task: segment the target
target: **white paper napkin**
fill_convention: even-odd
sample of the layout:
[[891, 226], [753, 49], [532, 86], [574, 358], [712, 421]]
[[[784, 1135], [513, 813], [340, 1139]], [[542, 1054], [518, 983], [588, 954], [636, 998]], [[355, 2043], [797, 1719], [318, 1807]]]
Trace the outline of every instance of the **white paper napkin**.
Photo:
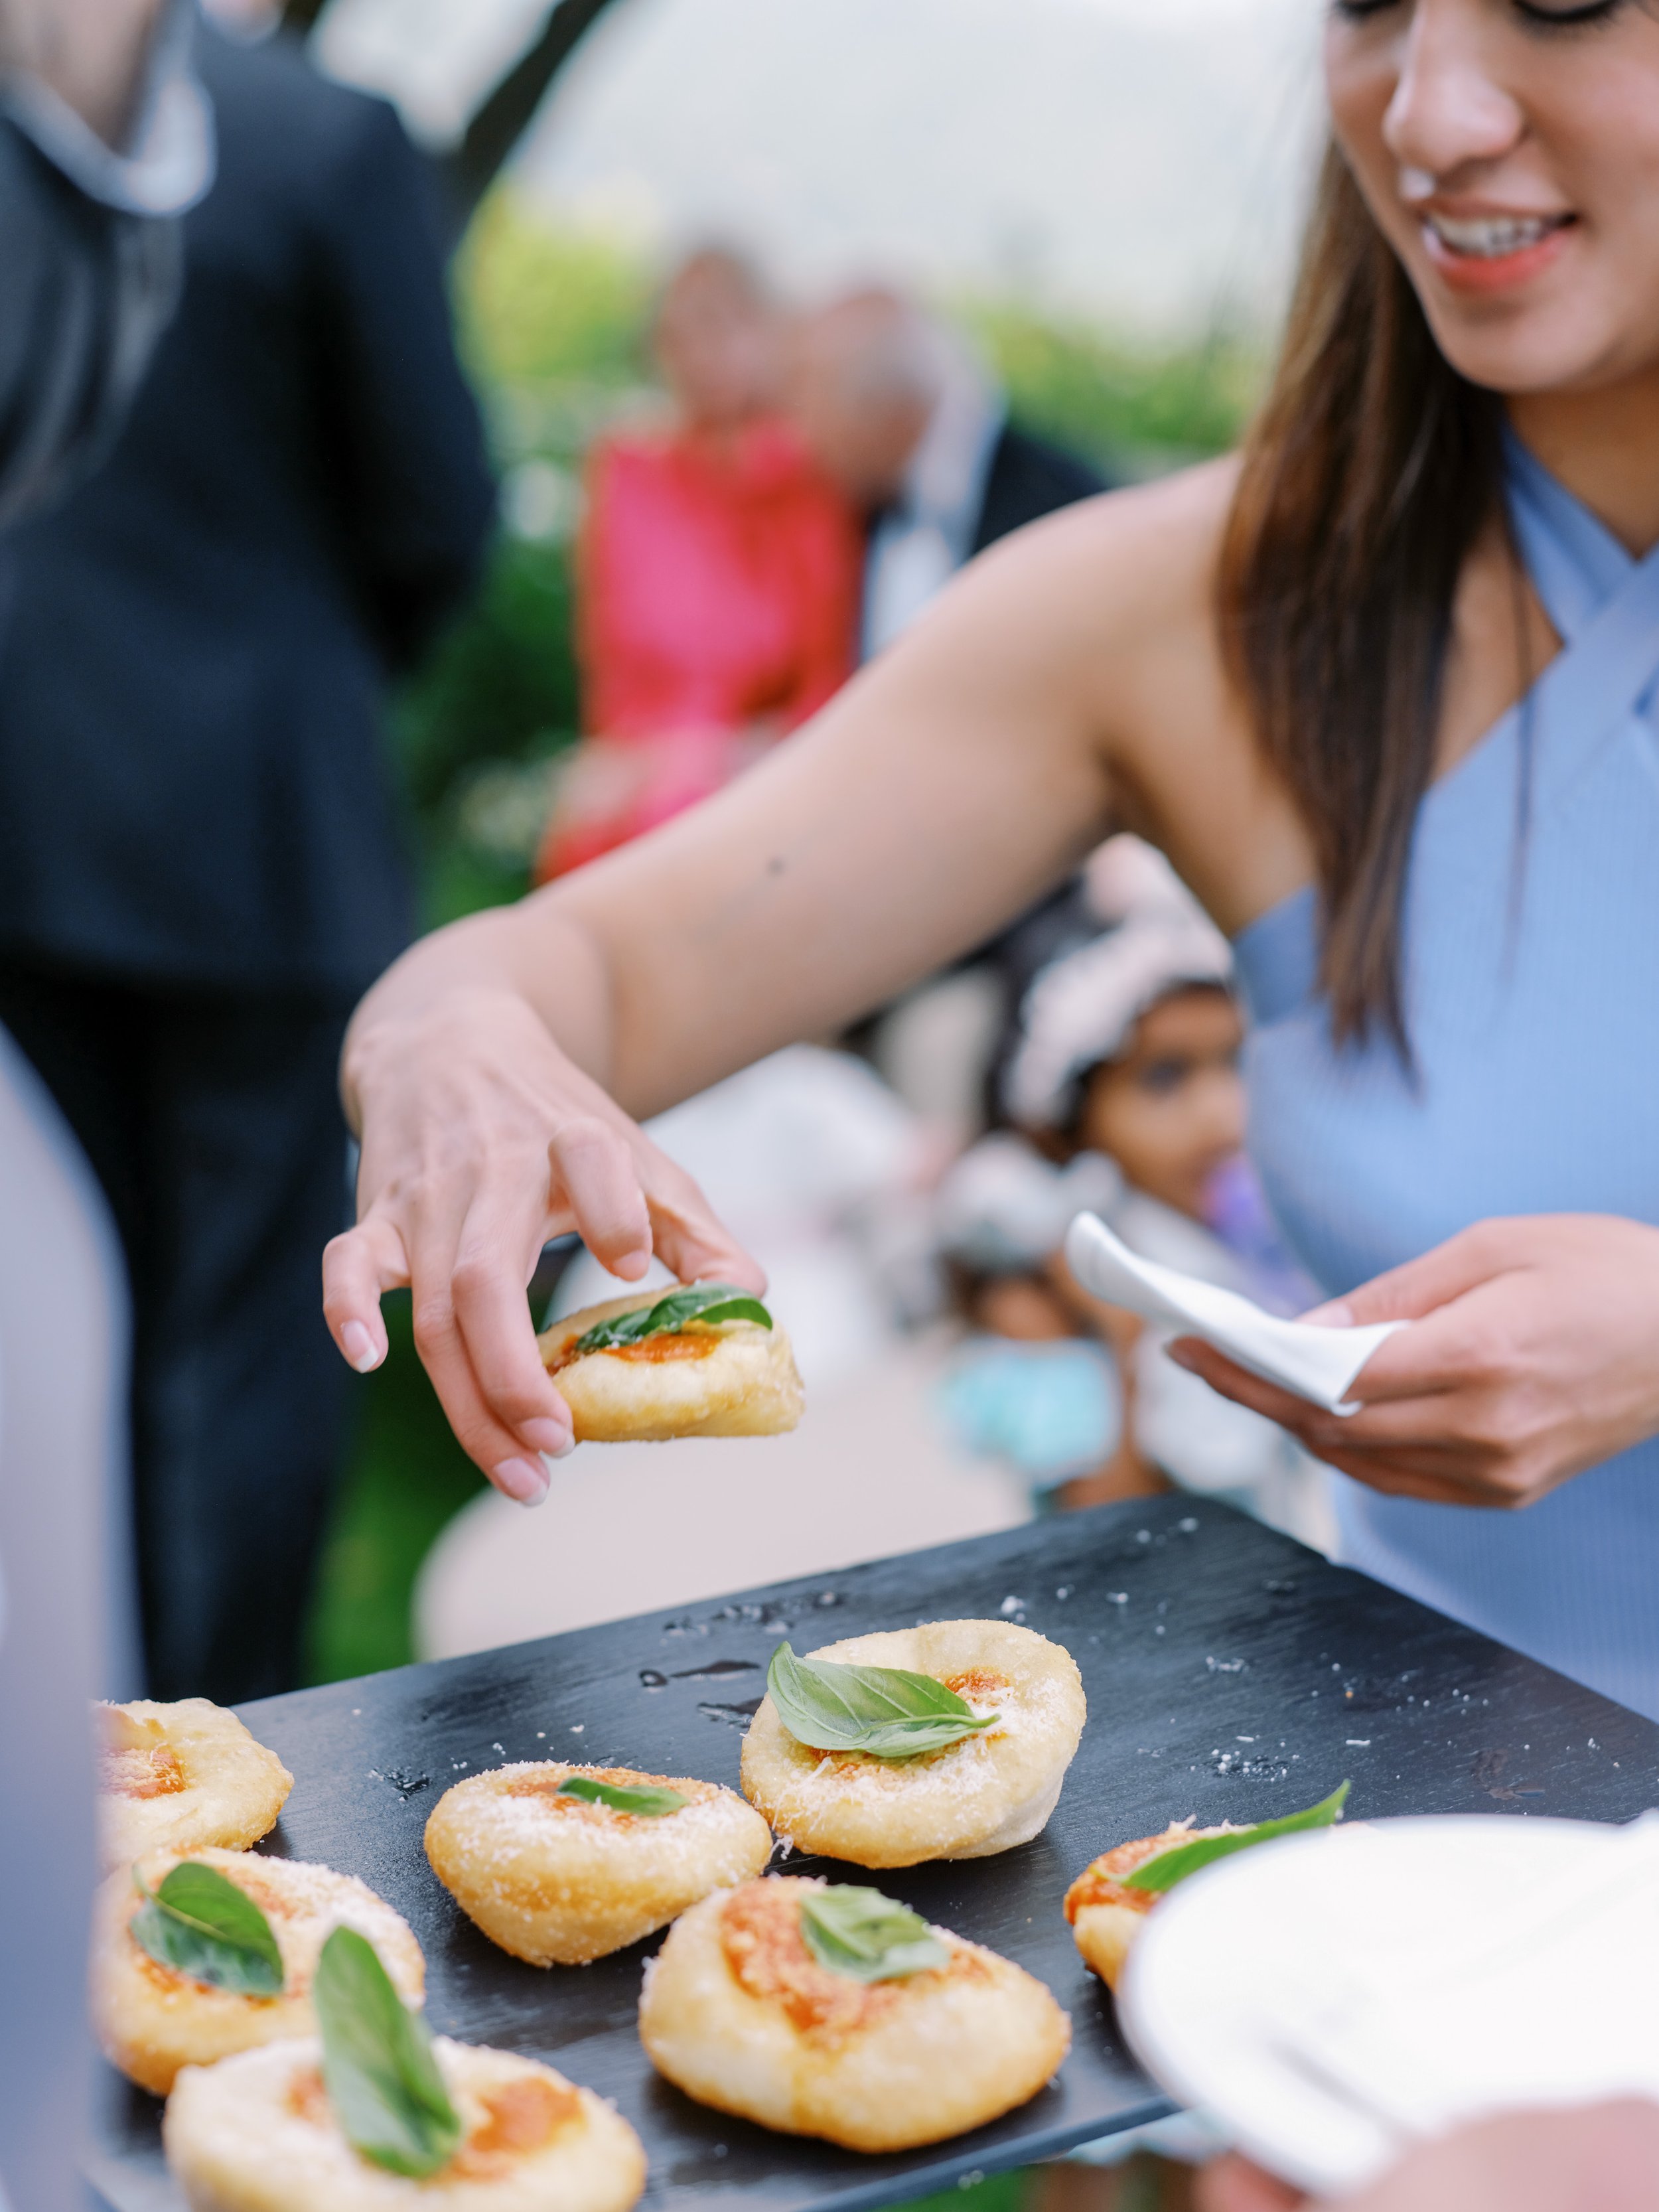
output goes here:
[[1093, 1295], [1159, 1324], [1204, 1339], [1246, 1369], [1310, 1401], [1346, 1416], [1360, 1409], [1346, 1395], [1358, 1374], [1384, 1340], [1407, 1323], [1398, 1322], [1346, 1328], [1316, 1326], [1273, 1316], [1242, 1295], [1133, 1255], [1097, 1216], [1085, 1212], [1073, 1219], [1065, 1241], [1066, 1259], [1078, 1281]]

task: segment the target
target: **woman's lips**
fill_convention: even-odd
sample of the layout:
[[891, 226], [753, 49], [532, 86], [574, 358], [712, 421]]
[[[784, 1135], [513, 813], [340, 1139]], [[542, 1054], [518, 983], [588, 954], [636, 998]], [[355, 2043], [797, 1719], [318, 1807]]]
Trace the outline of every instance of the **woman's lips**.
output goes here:
[[1496, 214], [1455, 217], [1431, 211], [1419, 216], [1419, 234], [1431, 266], [1449, 288], [1468, 293], [1491, 294], [1519, 287], [1534, 278], [1559, 258], [1576, 219], [1571, 216], [1534, 216]]

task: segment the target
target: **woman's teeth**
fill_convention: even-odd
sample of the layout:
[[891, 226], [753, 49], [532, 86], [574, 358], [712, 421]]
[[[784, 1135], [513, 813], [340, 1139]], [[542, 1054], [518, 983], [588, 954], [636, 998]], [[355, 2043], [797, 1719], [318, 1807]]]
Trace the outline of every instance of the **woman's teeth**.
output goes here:
[[1565, 216], [1455, 218], [1431, 213], [1424, 219], [1426, 226], [1444, 247], [1457, 254], [1485, 259], [1495, 259], [1512, 255], [1535, 245], [1571, 219]]

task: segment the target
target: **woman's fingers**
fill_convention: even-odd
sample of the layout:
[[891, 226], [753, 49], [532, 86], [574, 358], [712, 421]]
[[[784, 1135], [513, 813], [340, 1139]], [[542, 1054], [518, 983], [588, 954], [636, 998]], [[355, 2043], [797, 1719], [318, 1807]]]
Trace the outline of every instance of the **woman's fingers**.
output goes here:
[[[519, 1194], [509, 1188], [480, 1194], [461, 1230], [450, 1274], [450, 1304], [478, 1405], [498, 1430], [532, 1455], [562, 1456], [574, 1446], [574, 1429], [569, 1412], [542, 1361], [524, 1288], [542, 1243], [540, 1219], [526, 1220]], [[501, 1458], [479, 1461], [495, 1479]], [[501, 1439], [492, 1430], [483, 1449], [495, 1452]]]
[[1198, 1375], [1216, 1391], [1300, 1436], [1303, 1425], [1322, 1409], [1243, 1368], [1202, 1339], [1182, 1336], [1166, 1346], [1167, 1354], [1178, 1364]]
[[[418, 1254], [414, 1275], [412, 1315], [416, 1346], [456, 1437], [471, 1459], [504, 1493], [526, 1504], [538, 1504], [549, 1486], [539, 1446], [516, 1431], [497, 1412], [482, 1387], [456, 1306], [456, 1270], [447, 1263], [422, 1268]], [[557, 1449], [568, 1449], [568, 1417], [544, 1370], [540, 1380], [546, 1396], [538, 1411], [552, 1425], [546, 1433], [557, 1439]], [[534, 1337], [521, 1285], [518, 1291], [518, 1325], [529, 1340], [530, 1356], [535, 1360]], [[481, 1295], [483, 1286], [463, 1277], [470, 1295]]]
[[1390, 1321], [1418, 1321], [1521, 1263], [1519, 1248], [1528, 1224], [1494, 1218], [1477, 1224], [1420, 1256], [1376, 1277], [1329, 1304], [1315, 1309], [1305, 1319], [1335, 1325], [1367, 1325]]
[[570, 1418], [536, 1356], [521, 1288], [517, 1297], [524, 1330], [549, 1403], [538, 1406], [546, 1422], [526, 1437], [495, 1418], [475, 1376], [450, 1293], [452, 1271], [441, 1262], [411, 1268], [400, 1230], [383, 1213], [372, 1212], [355, 1228], [331, 1241], [324, 1254], [325, 1313], [343, 1355], [363, 1373], [382, 1364], [389, 1346], [379, 1302], [384, 1291], [415, 1282], [414, 1322], [416, 1346], [453, 1427], [465, 1449], [503, 1492], [525, 1504], [538, 1504], [549, 1486], [539, 1456], [570, 1449]]
[[378, 1303], [384, 1290], [410, 1285], [416, 1347], [459, 1441], [498, 1488], [526, 1503], [538, 1503], [548, 1486], [542, 1459], [564, 1455], [574, 1444], [572, 1417], [539, 1357], [524, 1287], [549, 1227], [568, 1218], [601, 1263], [624, 1277], [643, 1275], [655, 1249], [684, 1280], [713, 1275], [763, 1289], [764, 1274], [722, 1229], [694, 1183], [611, 1110], [569, 1115], [547, 1139], [544, 1156], [516, 1143], [498, 1143], [480, 1182], [436, 1184], [408, 1177], [402, 1199], [382, 1198], [355, 1230], [333, 1241], [325, 1256], [325, 1310], [344, 1356], [364, 1370], [385, 1358], [387, 1340]]
[[[1199, 1338], [1181, 1338], [1170, 1348], [1172, 1356], [1222, 1392], [1300, 1434], [1308, 1419], [1316, 1416], [1325, 1424], [1341, 1422], [1346, 1441], [1445, 1432], [1445, 1408], [1433, 1409], [1427, 1401], [1482, 1388], [1496, 1390], [1510, 1380], [1513, 1361], [1510, 1335], [1490, 1295], [1490, 1276], [1448, 1294], [1448, 1300], [1389, 1337], [1374, 1351], [1349, 1385], [1349, 1395], [1364, 1408], [1357, 1417], [1335, 1417], [1252, 1375]], [[1419, 1407], [1401, 1426], [1371, 1419], [1376, 1408], [1390, 1403]], [[1352, 1307], [1363, 1296], [1356, 1291], [1345, 1303]], [[1464, 1279], [1462, 1269], [1445, 1280]]]
[[571, 1449], [574, 1436], [568, 1410], [541, 1361], [523, 1289], [550, 1220], [568, 1213], [593, 1256], [623, 1279], [644, 1274], [654, 1251], [685, 1280], [717, 1273], [763, 1288], [763, 1273], [722, 1230], [693, 1182], [623, 1123], [619, 1127], [600, 1115], [578, 1115], [564, 1123], [549, 1143], [549, 1179], [533, 1192], [507, 1178], [477, 1194], [457, 1240], [448, 1279], [448, 1313], [434, 1293], [428, 1305], [422, 1352], [462, 1443], [500, 1486], [513, 1490], [501, 1457], [510, 1443], [518, 1451], [556, 1457]]
[[562, 1197], [587, 1249], [612, 1273], [634, 1280], [647, 1273], [653, 1250], [650, 1215], [632, 1148], [620, 1130], [598, 1114], [574, 1115], [555, 1131], [548, 1147], [555, 1203]]
[[325, 1306], [343, 1350], [374, 1365], [385, 1356], [386, 1336], [378, 1306], [382, 1290], [410, 1284], [416, 1347], [459, 1443], [499, 1489], [525, 1503], [538, 1503], [548, 1486], [543, 1459], [563, 1455], [574, 1442], [570, 1412], [541, 1361], [524, 1286], [550, 1223], [568, 1218], [603, 1265], [624, 1276], [643, 1274], [655, 1248], [684, 1279], [713, 1274], [763, 1288], [764, 1274], [722, 1230], [693, 1182], [641, 1138], [637, 1144], [657, 1188], [647, 1197], [628, 1123], [580, 1112], [567, 1118], [548, 1140], [544, 1162], [523, 1156], [522, 1146], [498, 1146], [487, 1180], [465, 1190], [449, 1186], [404, 1201], [402, 1227], [378, 1209], [331, 1247], [325, 1262]]
[[1381, 1491], [1445, 1502], [1504, 1505], [1525, 1502], [1537, 1489], [1538, 1469], [1524, 1450], [1524, 1409], [1503, 1391], [1446, 1386], [1419, 1389], [1413, 1396], [1364, 1403], [1353, 1416], [1341, 1416], [1301, 1399], [1243, 1370], [1199, 1339], [1182, 1339], [1170, 1349], [1178, 1360], [1221, 1393], [1281, 1425], [1319, 1460]]
[[765, 1273], [724, 1227], [696, 1182], [630, 1123], [591, 1115], [574, 1120], [561, 1129], [550, 1146], [555, 1206], [562, 1200], [588, 1249], [612, 1273], [631, 1280], [643, 1275], [654, 1255], [683, 1281], [721, 1279], [758, 1291], [765, 1290]]
[[1222, 1393], [1285, 1426], [1322, 1460], [1382, 1492], [1467, 1504], [1517, 1507], [1659, 1431], [1659, 1229], [1605, 1215], [1555, 1215], [1484, 1222], [1317, 1313], [1320, 1321], [1410, 1319], [1375, 1351], [1351, 1387], [1363, 1410], [1345, 1422], [1247, 1374], [1212, 1347], [1186, 1338], [1172, 1348], [1176, 1357]]
[[322, 1263], [325, 1316], [343, 1358], [361, 1374], [381, 1365], [390, 1348], [380, 1305], [382, 1293], [410, 1281], [410, 1269], [402, 1237], [395, 1224], [384, 1215], [371, 1213], [350, 1230], [332, 1239], [325, 1249]]
[[1473, 1389], [1499, 1389], [1517, 1381], [1515, 1300], [1510, 1294], [1517, 1278], [1507, 1275], [1486, 1279], [1451, 1296], [1448, 1302], [1386, 1338], [1358, 1371], [1349, 1394], [1369, 1407], [1389, 1401], [1421, 1400]]
[[525, 1288], [544, 1238], [573, 1227], [601, 1264], [627, 1281], [644, 1276], [655, 1250], [684, 1279], [714, 1275], [759, 1289], [764, 1275], [722, 1228], [696, 1185], [656, 1150], [593, 1079], [564, 1055], [516, 990], [444, 992], [420, 1015], [369, 1026], [349, 1052], [347, 1087], [363, 1130], [362, 1222], [329, 1248], [325, 1304], [337, 1344], [355, 1365], [377, 1365], [387, 1346], [378, 1302], [385, 1289], [410, 1285], [416, 1346], [459, 1442], [499, 1488], [532, 1503], [547, 1488], [543, 1461], [572, 1448], [572, 1417], [538, 1355]]
[[637, 1141], [643, 1158], [641, 1164], [656, 1255], [684, 1282], [714, 1279], [732, 1282], [744, 1289], [763, 1294], [767, 1280], [763, 1268], [727, 1232], [693, 1179], [642, 1137]]

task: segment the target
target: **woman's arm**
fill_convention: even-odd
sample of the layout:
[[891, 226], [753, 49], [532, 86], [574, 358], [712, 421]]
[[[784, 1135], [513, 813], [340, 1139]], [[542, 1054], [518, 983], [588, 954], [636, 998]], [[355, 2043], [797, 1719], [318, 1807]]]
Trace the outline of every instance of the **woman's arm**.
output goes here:
[[1095, 665], [1103, 648], [1132, 654], [1136, 630], [1126, 605], [1139, 564], [1115, 517], [1065, 514], [977, 564], [900, 648], [860, 677], [809, 729], [705, 807], [510, 909], [472, 918], [416, 945], [368, 994], [353, 1022], [343, 1066], [345, 1103], [362, 1139], [359, 1224], [325, 1256], [325, 1311], [346, 1358], [366, 1368], [385, 1355], [380, 1293], [410, 1282], [418, 1347], [464, 1446], [513, 1495], [540, 1494], [536, 1455], [568, 1447], [569, 1419], [537, 1354], [523, 1287], [544, 1238], [574, 1225], [607, 1267], [637, 1279], [653, 1249], [682, 1275], [761, 1279], [685, 1177], [652, 1147], [633, 1123], [788, 1042], [834, 1030], [985, 936], [1073, 866], [1099, 834], [1109, 783]]
[[1413, 1324], [1387, 1340], [1361, 1371], [1353, 1388], [1364, 1409], [1349, 1419], [1327, 1413], [1247, 1374], [1207, 1345], [1184, 1339], [1174, 1355], [1223, 1393], [1290, 1429], [1320, 1459], [1382, 1492], [1455, 1504], [1513, 1507], [1528, 1504], [1570, 1478], [1659, 1431], [1659, 1229], [1608, 1216], [1557, 1215], [1486, 1221], [1310, 1316], [1340, 1326], [1403, 1319]]

